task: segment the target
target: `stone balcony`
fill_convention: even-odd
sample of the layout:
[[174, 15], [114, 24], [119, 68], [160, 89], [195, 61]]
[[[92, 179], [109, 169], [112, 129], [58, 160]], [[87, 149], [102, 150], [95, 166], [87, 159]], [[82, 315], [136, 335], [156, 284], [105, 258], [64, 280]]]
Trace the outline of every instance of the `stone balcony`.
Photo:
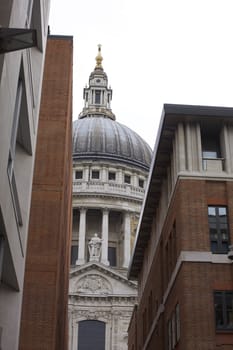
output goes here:
[[96, 181], [92, 181], [86, 182], [87, 181], [74, 180], [73, 183], [73, 194], [82, 193], [87, 193], [104, 194], [116, 196], [124, 196], [133, 198], [141, 200], [143, 199], [145, 191], [143, 188], [133, 186], [129, 184], [123, 184], [107, 182]]

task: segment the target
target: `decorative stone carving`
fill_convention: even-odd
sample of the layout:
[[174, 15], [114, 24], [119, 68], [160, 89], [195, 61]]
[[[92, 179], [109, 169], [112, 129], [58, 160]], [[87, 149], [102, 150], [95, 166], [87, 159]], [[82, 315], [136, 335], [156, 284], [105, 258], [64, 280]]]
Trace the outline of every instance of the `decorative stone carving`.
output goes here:
[[77, 292], [83, 294], [91, 294], [104, 295], [109, 294], [113, 291], [110, 284], [107, 280], [102, 277], [98, 275], [92, 274], [94, 275], [88, 275], [80, 279], [77, 284]]

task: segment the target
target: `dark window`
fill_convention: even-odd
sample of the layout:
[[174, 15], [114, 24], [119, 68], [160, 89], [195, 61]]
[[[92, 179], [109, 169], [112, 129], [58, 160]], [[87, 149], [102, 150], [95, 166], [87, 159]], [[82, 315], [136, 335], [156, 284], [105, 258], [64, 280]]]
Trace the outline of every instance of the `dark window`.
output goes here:
[[117, 263], [116, 258], [116, 247], [108, 247], [108, 259], [111, 267], [112, 266], [116, 266], [117, 265], [116, 261]]
[[99, 171], [97, 170], [93, 170], [92, 173], [92, 179], [99, 179]]
[[76, 171], [75, 174], [75, 179], [82, 179], [83, 177], [83, 171]]
[[18, 155], [21, 154], [22, 150], [28, 154], [32, 154], [31, 142], [30, 131], [30, 126], [28, 113], [27, 104], [26, 92], [24, 79], [23, 68], [21, 67], [17, 88], [14, 109], [13, 121], [12, 125], [10, 147], [8, 161], [8, 168], [7, 168], [14, 208], [17, 221], [19, 225], [23, 224], [20, 204], [20, 200], [18, 196], [18, 190], [16, 184], [16, 180], [17, 176], [16, 171], [16, 166], [17, 162], [20, 162], [21, 157]]
[[168, 338], [167, 336], [168, 344], [168, 350], [172, 350], [176, 348], [176, 344], [177, 344], [180, 338], [180, 315], [179, 304], [177, 304], [171, 315], [170, 319], [168, 321], [167, 326]]
[[78, 333], [78, 350], [91, 350], [93, 349], [98, 350], [105, 350], [105, 323], [100, 321], [94, 320], [84, 320], [86, 321], [81, 321], [79, 322]]
[[71, 247], [71, 264], [73, 267], [76, 263], [77, 258], [78, 260], [78, 246], [76, 245], [72, 246]]
[[101, 100], [100, 102], [101, 98], [101, 91], [100, 90], [96, 90], [95, 93], [95, 102], [96, 104], [100, 104]]
[[219, 134], [219, 130], [217, 127], [212, 129], [205, 127], [207, 128], [202, 128], [201, 134], [202, 142], [202, 152], [203, 158], [220, 158], [221, 156], [220, 145]]
[[140, 179], [139, 180], [139, 187], [144, 188], [144, 180]]
[[109, 172], [108, 177], [109, 180], [115, 180], [116, 178], [116, 173], [114, 172]]
[[130, 175], [124, 175], [124, 182], [128, 184], [132, 183], [131, 182], [131, 178]]
[[221, 253], [223, 254], [228, 252], [229, 242], [228, 218], [227, 213], [227, 208], [224, 206], [209, 206], [208, 209], [208, 213], [209, 229], [210, 237], [211, 251], [214, 253]]
[[216, 329], [219, 330], [233, 330], [233, 291], [215, 291], [214, 294], [215, 319], [216, 325]]

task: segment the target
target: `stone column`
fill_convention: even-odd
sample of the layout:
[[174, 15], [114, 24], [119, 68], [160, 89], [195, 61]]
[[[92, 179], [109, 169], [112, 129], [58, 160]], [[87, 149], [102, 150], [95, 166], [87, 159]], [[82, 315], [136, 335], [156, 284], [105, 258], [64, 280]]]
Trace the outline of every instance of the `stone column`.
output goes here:
[[131, 227], [131, 219], [130, 214], [129, 212], [125, 212], [124, 219], [124, 254], [123, 267], [128, 268], [130, 259], [130, 245]]
[[80, 208], [80, 212], [79, 231], [79, 237], [78, 256], [78, 260], [76, 261], [76, 265], [81, 265], [85, 263], [85, 245], [86, 227], [86, 208]]
[[101, 259], [101, 263], [106, 264], [104, 265], [109, 265], [108, 256], [108, 241], [109, 223], [109, 210], [107, 209], [103, 209], [102, 214], [102, 246]]
[[185, 141], [184, 128], [183, 123], [179, 123], [177, 129], [178, 143], [178, 147], [177, 149], [178, 153], [176, 154], [178, 158], [179, 162], [178, 160], [179, 167], [178, 171], [182, 171], [186, 170], [186, 164], [185, 145]]

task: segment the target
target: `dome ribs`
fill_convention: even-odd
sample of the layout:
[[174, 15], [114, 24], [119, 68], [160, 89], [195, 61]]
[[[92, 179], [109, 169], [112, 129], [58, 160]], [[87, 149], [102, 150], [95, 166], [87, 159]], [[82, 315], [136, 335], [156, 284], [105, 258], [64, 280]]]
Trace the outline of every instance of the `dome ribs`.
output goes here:
[[150, 165], [152, 151], [145, 141], [135, 132], [126, 126], [122, 124], [104, 116], [92, 116], [76, 120], [73, 125], [73, 155], [74, 159], [102, 159], [122, 162], [126, 164], [133, 165], [146, 169], [148, 169]]

